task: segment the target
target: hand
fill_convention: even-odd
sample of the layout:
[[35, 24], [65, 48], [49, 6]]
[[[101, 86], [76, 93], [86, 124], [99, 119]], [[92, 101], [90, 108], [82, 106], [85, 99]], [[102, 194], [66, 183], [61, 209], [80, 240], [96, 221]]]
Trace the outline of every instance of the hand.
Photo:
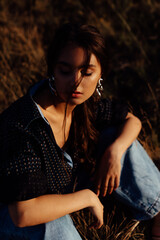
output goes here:
[[92, 197], [92, 201], [91, 199], [92, 204], [91, 205], [89, 208], [89, 209], [93, 215], [94, 217], [94, 221], [89, 227], [89, 228], [93, 228], [98, 229], [103, 225], [103, 210], [104, 208], [98, 197], [95, 193], [91, 191], [93, 196]]
[[98, 169], [95, 174], [94, 179], [95, 187], [95, 191], [97, 195], [101, 194], [102, 196], [106, 196], [107, 193], [110, 194], [119, 186], [120, 179], [121, 165], [121, 160], [122, 154], [114, 144], [112, 144], [106, 149], [100, 161], [100, 163]]

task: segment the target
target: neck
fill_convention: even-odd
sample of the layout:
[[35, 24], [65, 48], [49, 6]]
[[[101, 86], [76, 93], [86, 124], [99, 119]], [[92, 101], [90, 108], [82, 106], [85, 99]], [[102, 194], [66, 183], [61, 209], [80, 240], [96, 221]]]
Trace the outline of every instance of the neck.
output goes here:
[[64, 116], [65, 113], [66, 117], [70, 117], [68, 116], [72, 115], [72, 113], [74, 109], [77, 106], [68, 104], [67, 103], [63, 101], [57, 96], [55, 96], [51, 94], [51, 103], [46, 110], [50, 110], [54, 109], [57, 113]]
[[51, 114], [54, 113], [58, 114], [60, 116], [65, 117], [63, 116], [69, 117], [71, 116], [73, 111], [76, 106], [68, 104], [60, 99], [59, 96], [53, 95], [48, 87], [47, 87], [42, 90], [37, 92], [34, 97], [34, 100], [45, 110], [49, 113]]

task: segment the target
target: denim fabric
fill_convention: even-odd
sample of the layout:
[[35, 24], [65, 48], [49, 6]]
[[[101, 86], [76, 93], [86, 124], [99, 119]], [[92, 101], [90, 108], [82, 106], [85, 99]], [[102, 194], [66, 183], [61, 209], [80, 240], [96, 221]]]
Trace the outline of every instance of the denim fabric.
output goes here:
[[117, 198], [130, 206], [133, 214], [133, 217], [138, 220], [146, 220], [154, 217], [160, 210], [160, 173], [139, 142], [135, 141], [130, 147], [124, 155], [121, 160], [122, 169], [120, 181], [120, 185], [114, 194]]
[[[134, 218], [138, 220], [145, 220], [153, 218], [160, 210], [160, 173], [159, 171], [142, 146], [136, 139], [128, 149], [123, 156], [121, 160], [121, 171], [120, 184], [118, 188], [113, 194], [119, 200], [129, 206]], [[99, 154], [98, 152], [99, 157], [102, 155], [106, 147], [113, 142], [116, 137], [116, 129], [111, 128], [104, 131], [101, 135], [99, 146]]]
[[15, 227], [9, 215], [7, 206], [1, 206], [0, 211], [0, 240], [82, 240], [78, 232], [75, 227], [71, 218], [69, 215], [65, 215], [65, 216], [48, 223], [30, 227], [18, 228], [20, 227]]
[[79, 234], [75, 227], [71, 218], [69, 215], [65, 215], [65, 216], [48, 223], [45, 224], [45, 233], [44, 240], [82, 240], [82, 239]]

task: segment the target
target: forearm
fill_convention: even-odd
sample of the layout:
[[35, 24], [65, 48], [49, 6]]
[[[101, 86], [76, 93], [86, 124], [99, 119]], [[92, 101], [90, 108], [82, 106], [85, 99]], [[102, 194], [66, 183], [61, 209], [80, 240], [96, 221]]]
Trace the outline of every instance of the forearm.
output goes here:
[[138, 136], [140, 132], [142, 125], [141, 126], [141, 121], [136, 117], [130, 113], [129, 113], [126, 119], [124, 124], [122, 125], [120, 130], [119, 133], [118, 137], [116, 139], [113, 144], [115, 150], [117, 147], [117, 151], [123, 154], [127, 149], [133, 142]]
[[16, 226], [23, 227], [36, 225], [54, 220], [67, 214], [80, 210], [84, 208], [89, 207], [92, 205], [92, 193], [90, 190], [86, 189], [74, 193], [61, 195], [52, 194], [48, 195], [44, 195], [30, 200], [17, 202], [10, 205], [9, 206], [9, 212], [12, 219]]
[[127, 149], [137, 137], [141, 129], [141, 123], [139, 119], [130, 113], [129, 113], [126, 118], [124, 124], [119, 129], [118, 135], [112, 144], [109, 145], [105, 150], [100, 161], [99, 167], [97, 172], [95, 176], [95, 190], [97, 194], [97, 195], [102, 194], [102, 196], [105, 196], [107, 192], [108, 193], [110, 194], [119, 186], [121, 169], [121, 162], [122, 156]]

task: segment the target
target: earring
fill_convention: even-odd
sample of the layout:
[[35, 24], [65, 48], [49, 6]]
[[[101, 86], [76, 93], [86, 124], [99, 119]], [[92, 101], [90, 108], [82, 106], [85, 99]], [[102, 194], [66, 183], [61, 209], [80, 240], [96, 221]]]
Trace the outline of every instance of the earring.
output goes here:
[[55, 86], [55, 79], [53, 75], [49, 78], [49, 86], [50, 90], [53, 95], [57, 96], [57, 92]]
[[99, 96], [101, 97], [101, 92], [102, 94], [103, 88], [102, 83], [100, 83], [104, 80], [101, 78], [100, 78], [97, 85], [96, 90]]

